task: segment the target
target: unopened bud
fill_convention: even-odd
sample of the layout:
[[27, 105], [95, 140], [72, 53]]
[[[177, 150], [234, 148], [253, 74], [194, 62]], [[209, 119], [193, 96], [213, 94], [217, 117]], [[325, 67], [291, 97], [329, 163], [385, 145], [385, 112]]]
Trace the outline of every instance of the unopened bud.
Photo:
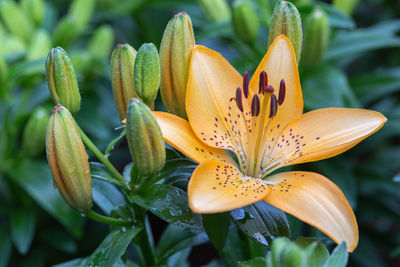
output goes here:
[[51, 96], [55, 104], [61, 104], [67, 108], [72, 114], [76, 114], [80, 108], [80, 101], [81, 99], [78, 86], [77, 80], [72, 62], [66, 53], [61, 47], [57, 47], [50, 50], [49, 54], [46, 61], [46, 69], [48, 85], [50, 90]]
[[318, 64], [320, 61], [328, 45], [329, 41], [330, 30], [328, 18], [327, 14], [320, 8], [316, 8], [306, 19], [304, 42], [302, 61], [301, 66], [305, 69], [309, 69]]
[[198, 0], [199, 3], [204, 13], [209, 20], [213, 22], [219, 22], [226, 21], [231, 19], [231, 13], [229, 5], [226, 0]]
[[110, 54], [114, 40], [114, 34], [113, 30], [110, 26], [106, 25], [103, 25], [96, 29], [89, 43], [88, 48], [89, 52], [91, 55], [93, 57], [101, 59], [109, 59]]
[[95, 0], [74, 0], [71, 5], [69, 11], [67, 15], [67, 17], [74, 21], [76, 26], [80, 31], [84, 29], [87, 25], [93, 13], [95, 5]]
[[24, 129], [23, 134], [23, 139], [22, 145], [24, 153], [28, 154], [29, 156], [34, 157], [40, 155], [44, 152], [45, 148], [46, 130], [46, 126], [48, 122], [49, 116], [47, 111], [44, 107], [40, 107], [34, 110], [27, 123]]
[[26, 41], [29, 40], [34, 29], [32, 24], [19, 5], [15, 1], [5, 0], [0, 2], [0, 14], [7, 28], [12, 35], [17, 36], [21, 38]]
[[188, 77], [188, 72], [191, 53], [195, 43], [191, 19], [186, 13], [182, 12], [173, 17], [166, 26], [160, 48], [161, 81], [160, 90], [163, 103], [167, 111], [175, 114], [184, 118], [187, 117], [185, 108], [186, 88]]
[[350, 15], [352, 14], [355, 8], [359, 2], [359, 0], [333, 0], [333, 6], [338, 9], [347, 14]]
[[137, 53], [134, 66], [134, 87], [137, 95], [148, 105], [155, 100], [160, 84], [160, 64], [159, 57], [157, 49], [154, 44], [150, 43], [144, 43], [140, 48]]
[[137, 99], [132, 98], [128, 107], [127, 114], [126, 133], [129, 149], [136, 168], [141, 174], [149, 176], [158, 173], [164, 166], [166, 157], [165, 146], [160, 128], [156, 120], [149, 107]]
[[47, 54], [51, 47], [52, 42], [50, 34], [45, 30], [41, 29], [38, 29], [32, 38], [30, 42], [26, 56], [27, 59], [30, 60], [41, 58], [44, 58]]
[[59, 191], [62, 196], [71, 207], [83, 213], [87, 213], [92, 208], [92, 198], [91, 189], [92, 191], [90, 169], [87, 154], [77, 128], [76, 124], [69, 111], [61, 105], [57, 105], [54, 110], [49, 120], [46, 135], [46, 147], [47, 157], [55, 186]]
[[126, 112], [129, 102], [132, 97], [137, 98], [134, 87], [134, 79], [133, 75], [134, 71], [134, 64], [136, 56], [136, 50], [128, 44], [118, 44], [115, 48], [112, 54], [111, 61], [111, 77], [112, 87], [114, 98], [121, 121], [126, 118]]
[[40, 26], [45, 16], [45, 5], [43, 0], [22, 0], [20, 3], [26, 15], [30, 17], [35, 24], [36, 26]]
[[294, 49], [297, 63], [299, 63], [301, 53], [302, 45], [302, 25], [300, 15], [298, 11], [295, 6], [291, 3], [286, 1], [279, 1], [275, 7], [272, 17], [270, 26], [269, 31], [268, 46], [270, 46], [277, 37], [282, 34], [287, 36], [291, 43]]
[[248, 42], [252, 42], [257, 39], [259, 28], [259, 21], [258, 16], [251, 2], [247, 0], [236, 0], [233, 5], [232, 12], [232, 17], [234, 28], [236, 32], [244, 41]]

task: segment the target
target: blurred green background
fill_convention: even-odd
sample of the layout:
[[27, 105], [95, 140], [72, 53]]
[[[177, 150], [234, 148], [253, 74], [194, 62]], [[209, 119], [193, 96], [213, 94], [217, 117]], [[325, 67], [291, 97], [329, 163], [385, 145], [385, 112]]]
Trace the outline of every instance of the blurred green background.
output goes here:
[[[158, 48], [168, 20], [181, 10], [187, 12], [192, 19], [196, 42], [207, 46], [221, 53], [242, 73], [247, 70], [252, 73], [268, 47], [268, 27], [276, 0], [249, 0], [255, 21], [250, 22], [251, 31], [235, 26], [238, 21], [230, 7], [217, 15], [203, 6], [206, 1], [172, 0], [53, 0], [0, 0], [0, 266], [49, 266], [91, 254], [109, 231], [108, 227], [85, 219], [68, 206], [53, 187], [45, 156], [43, 127], [52, 108], [45, 76], [45, 61], [48, 51], [54, 46], [62, 46], [70, 56], [75, 66], [82, 98], [82, 107], [76, 118], [79, 124], [103, 151], [109, 141], [119, 135], [115, 130], [120, 124], [111, 89], [109, 63], [112, 50], [117, 43], [129, 43], [137, 50], [143, 42], [153, 42]], [[349, 151], [332, 159], [296, 166], [297, 169], [315, 171], [332, 179], [343, 191], [355, 212], [360, 227], [360, 242], [357, 249], [349, 256], [349, 266], [400, 266], [400, 107], [399, 103], [400, 79], [400, 2], [389, 0], [343, 1], [321, 1], [299, 0], [293, 2], [300, 12], [304, 30], [303, 53], [300, 62], [300, 72], [306, 110], [328, 107], [368, 108], [382, 112], [389, 119], [383, 129]], [[209, 243], [203, 241], [186, 252], [185, 264], [219, 266], [218, 253]], [[291, 240], [301, 235], [318, 237], [329, 248], [333, 247], [332, 241], [317, 230], [291, 217]], [[315, 36], [306, 34], [312, 31], [312, 16], [316, 10], [327, 15], [328, 19], [324, 39], [322, 47], [315, 49]], [[122, 142], [114, 148], [111, 158], [120, 171], [130, 160], [126, 143]], [[151, 214], [150, 218], [156, 243], [167, 224]], [[95, 185], [93, 194], [96, 203], [110, 201], [102, 198], [100, 185]], [[231, 259], [245, 260], [246, 256], [232, 254]], [[234, 1], [228, 1], [230, 6], [235, 6]], [[355, 9], [348, 6], [352, 1]]]

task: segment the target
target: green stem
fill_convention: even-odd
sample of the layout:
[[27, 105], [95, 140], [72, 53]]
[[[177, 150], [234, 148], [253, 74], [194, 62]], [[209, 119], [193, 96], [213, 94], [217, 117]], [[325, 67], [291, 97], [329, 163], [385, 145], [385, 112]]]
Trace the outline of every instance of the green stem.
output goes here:
[[107, 168], [111, 175], [112, 175], [123, 183], [128, 187], [128, 183], [126, 180], [113, 165], [109, 160], [96, 146], [86, 135], [78, 125], [77, 126], [78, 130], [83, 142], [94, 154], [101, 163]]
[[97, 213], [92, 210], [91, 210], [87, 213], [87, 217], [95, 221], [103, 223], [112, 225], [125, 226], [131, 225], [133, 224], [132, 222], [121, 219], [115, 218], [110, 217], [101, 215]]
[[142, 253], [145, 267], [146, 266], [150, 266], [154, 265], [155, 261], [152, 245], [150, 243], [148, 232], [152, 232], [147, 229], [149, 227], [147, 223], [146, 222], [146, 210], [139, 206], [135, 205], [135, 210], [137, 213], [138, 218], [137, 216], [138, 221], [142, 223], [144, 229], [138, 235], [136, 239], [136, 241], [138, 244]]

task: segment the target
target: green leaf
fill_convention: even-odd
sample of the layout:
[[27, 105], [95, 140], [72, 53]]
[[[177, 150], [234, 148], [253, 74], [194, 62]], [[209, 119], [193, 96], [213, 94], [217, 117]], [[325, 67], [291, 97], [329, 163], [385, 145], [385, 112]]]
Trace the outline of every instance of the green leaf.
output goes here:
[[54, 267], [81, 267], [85, 264], [86, 260], [85, 258], [78, 258], [76, 259], [70, 260], [66, 262], [51, 266]]
[[346, 245], [343, 241], [341, 244], [336, 247], [327, 261], [324, 265], [324, 267], [343, 267], [347, 265], [348, 257], [348, 253], [346, 249]]
[[396, 33], [400, 28], [400, 21], [390, 21], [376, 25], [370, 27], [370, 28], [338, 33], [331, 41], [327, 50], [324, 55], [325, 60], [331, 61], [334, 60], [341, 59], [359, 54], [363, 52], [384, 48], [396, 47], [400, 47], [400, 38], [396, 37]]
[[10, 177], [20, 186], [45, 210], [56, 219], [73, 234], [79, 238], [82, 234], [83, 218], [64, 201], [58, 191], [53, 186], [52, 177], [47, 162], [39, 160], [35, 161], [23, 160], [16, 166], [9, 171]]
[[219, 252], [222, 250], [225, 244], [228, 235], [230, 222], [230, 216], [228, 212], [224, 213], [212, 214], [202, 214], [202, 222], [205, 230], [211, 242]]
[[90, 162], [91, 176], [93, 178], [95, 178], [110, 182], [121, 186], [124, 186], [124, 184], [120, 181], [119, 180], [114, 178], [108, 171], [104, 165], [98, 162]]
[[324, 262], [325, 263], [329, 256], [329, 252], [328, 251], [325, 247], [318, 239], [302, 237], [301, 236], [296, 239], [294, 243], [308, 252], [307, 265], [309, 267], [318, 267], [323, 266]]
[[156, 249], [156, 255], [157, 263], [162, 264], [160, 263], [165, 263], [166, 260], [176, 253], [192, 246], [201, 244], [207, 241], [207, 236], [203, 233], [196, 233], [190, 230], [191, 229], [186, 229], [170, 224], [164, 231], [160, 239]]
[[189, 159], [183, 158], [173, 158], [175, 159], [170, 159], [166, 161], [164, 168], [157, 174], [153, 177], [151, 183], [154, 183], [162, 179], [165, 179], [165, 183], [170, 184], [173, 182], [176, 182], [176, 177], [180, 177], [185, 180], [189, 180], [188, 179], [197, 165], [196, 163]]
[[30, 209], [20, 210], [16, 210], [12, 212], [11, 217], [11, 237], [15, 246], [19, 252], [19, 253], [24, 254], [28, 252], [32, 242], [35, 232], [36, 220], [36, 216], [35, 212], [32, 208]]
[[128, 196], [131, 201], [148, 210], [162, 219], [178, 226], [200, 229], [202, 228], [200, 215], [192, 212], [188, 206], [188, 202], [187, 193], [181, 189], [173, 186], [160, 184], [154, 184], [142, 190], [142, 191], [133, 193]]
[[310, 72], [304, 77], [302, 85], [306, 109], [310, 110], [329, 107], [352, 107], [356, 108], [361, 106], [349, 85], [346, 75], [340, 70], [326, 65], [324, 66], [319, 66]]
[[267, 263], [265, 259], [261, 257], [258, 257], [253, 259], [245, 261], [240, 261], [239, 263], [239, 267], [266, 267], [267, 265]]
[[119, 230], [115, 230], [108, 235], [94, 252], [90, 255], [85, 264], [85, 266], [111, 267], [117, 262], [124, 253], [128, 246], [132, 240], [142, 229], [142, 227], [135, 227], [137, 228], [127, 229], [123, 228]]
[[363, 74], [359, 76], [352, 78], [350, 82], [352, 87], [357, 95], [364, 105], [366, 105], [383, 97], [390, 94], [397, 93], [400, 89], [400, 68], [396, 68], [379, 70], [373, 73]]
[[252, 239], [258, 243], [268, 247], [273, 239], [280, 236], [284, 236], [288, 237], [290, 233], [289, 225], [286, 216], [284, 212], [272, 206], [264, 201], [261, 201], [251, 205], [231, 211], [231, 217], [239, 228]]
[[107, 182], [103, 180], [92, 179], [92, 194], [94, 202], [107, 214], [110, 214], [112, 210], [113, 210], [119, 206], [124, 205], [125, 201], [122, 194], [114, 185]]
[[9, 231], [8, 230], [8, 226], [4, 224], [0, 226], [0, 267], [7, 267], [12, 251], [12, 244]]

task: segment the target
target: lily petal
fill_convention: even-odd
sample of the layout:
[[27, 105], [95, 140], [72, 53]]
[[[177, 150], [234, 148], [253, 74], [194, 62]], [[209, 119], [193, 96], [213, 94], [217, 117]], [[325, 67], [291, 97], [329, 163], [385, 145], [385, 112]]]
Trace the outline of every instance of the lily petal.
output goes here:
[[285, 172], [268, 177], [268, 181], [279, 182], [277, 185], [273, 186], [271, 192], [264, 200], [274, 206], [317, 228], [326, 234], [338, 244], [345, 240], [349, 252], [354, 250], [358, 243], [358, 228], [355, 216], [349, 204], [341, 190], [327, 178], [319, 174], [310, 172]]
[[233, 165], [219, 161], [212, 160], [200, 164], [195, 170], [189, 182], [188, 187], [189, 204], [191, 209], [197, 213], [215, 213], [228, 211], [254, 203], [266, 197], [269, 193], [271, 189], [260, 179], [246, 177]]
[[[279, 96], [280, 83], [283, 78], [286, 86], [286, 92], [283, 103], [278, 107], [276, 115], [269, 126], [269, 136], [268, 141], [272, 146], [276, 142], [276, 138], [272, 141], [271, 141], [274, 136], [278, 136], [285, 126], [303, 113], [303, 99], [298, 71], [294, 49], [286, 36], [280, 34], [271, 45], [267, 53], [262, 60], [254, 73], [250, 82], [250, 88], [252, 95], [258, 93], [260, 72], [264, 70], [267, 74], [268, 78], [268, 84], [272, 86], [277, 97]], [[265, 117], [264, 124], [267, 124], [270, 108], [265, 108], [267, 114], [259, 114]]]
[[270, 155], [265, 156], [263, 162], [263, 167], [275, 162], [279, 162], [279, 166], [291, 165], [294, 164], [320, 160], [335, 156], [351, 148], [361, 141], [381, 128], [387, 119], [380, 113], [373, 111], [361, 109], [339, 108], [326, 108], [309, 112], [303, 115], [288, 125], [284, 130], [279, 138], [276, 146]]
[[153, 111], [153, 113], [157, 120], [162, 132], [164, 140], [169, 144], [193, 160], [199, 163], [214, 159], [234, 164], [233, 160], [226, 152], [221, 149], [211, 147], [201, 141], [196, 137], [189, 124], [189, 122], [175, 115], [169, 113]]
[[[190, 63], [187, 89], [186, 106], [188, 116], [191, 127], [199, 139], [211, 146], [231, 150], [237, 152], [238, 147], [244, 147], [245, 137], [247, 129], [244, 122], [245, 119], [234, 100], [236, 89], [242, 85], [242, 76], [218, 53], [205, 47], [197, 45], [193, 49]], [[245, 111], [250, 110], [249, 105], [249, 101], [243, 97], [242, 101]], [[251, 114], [247, 114], [249, 119]]]

